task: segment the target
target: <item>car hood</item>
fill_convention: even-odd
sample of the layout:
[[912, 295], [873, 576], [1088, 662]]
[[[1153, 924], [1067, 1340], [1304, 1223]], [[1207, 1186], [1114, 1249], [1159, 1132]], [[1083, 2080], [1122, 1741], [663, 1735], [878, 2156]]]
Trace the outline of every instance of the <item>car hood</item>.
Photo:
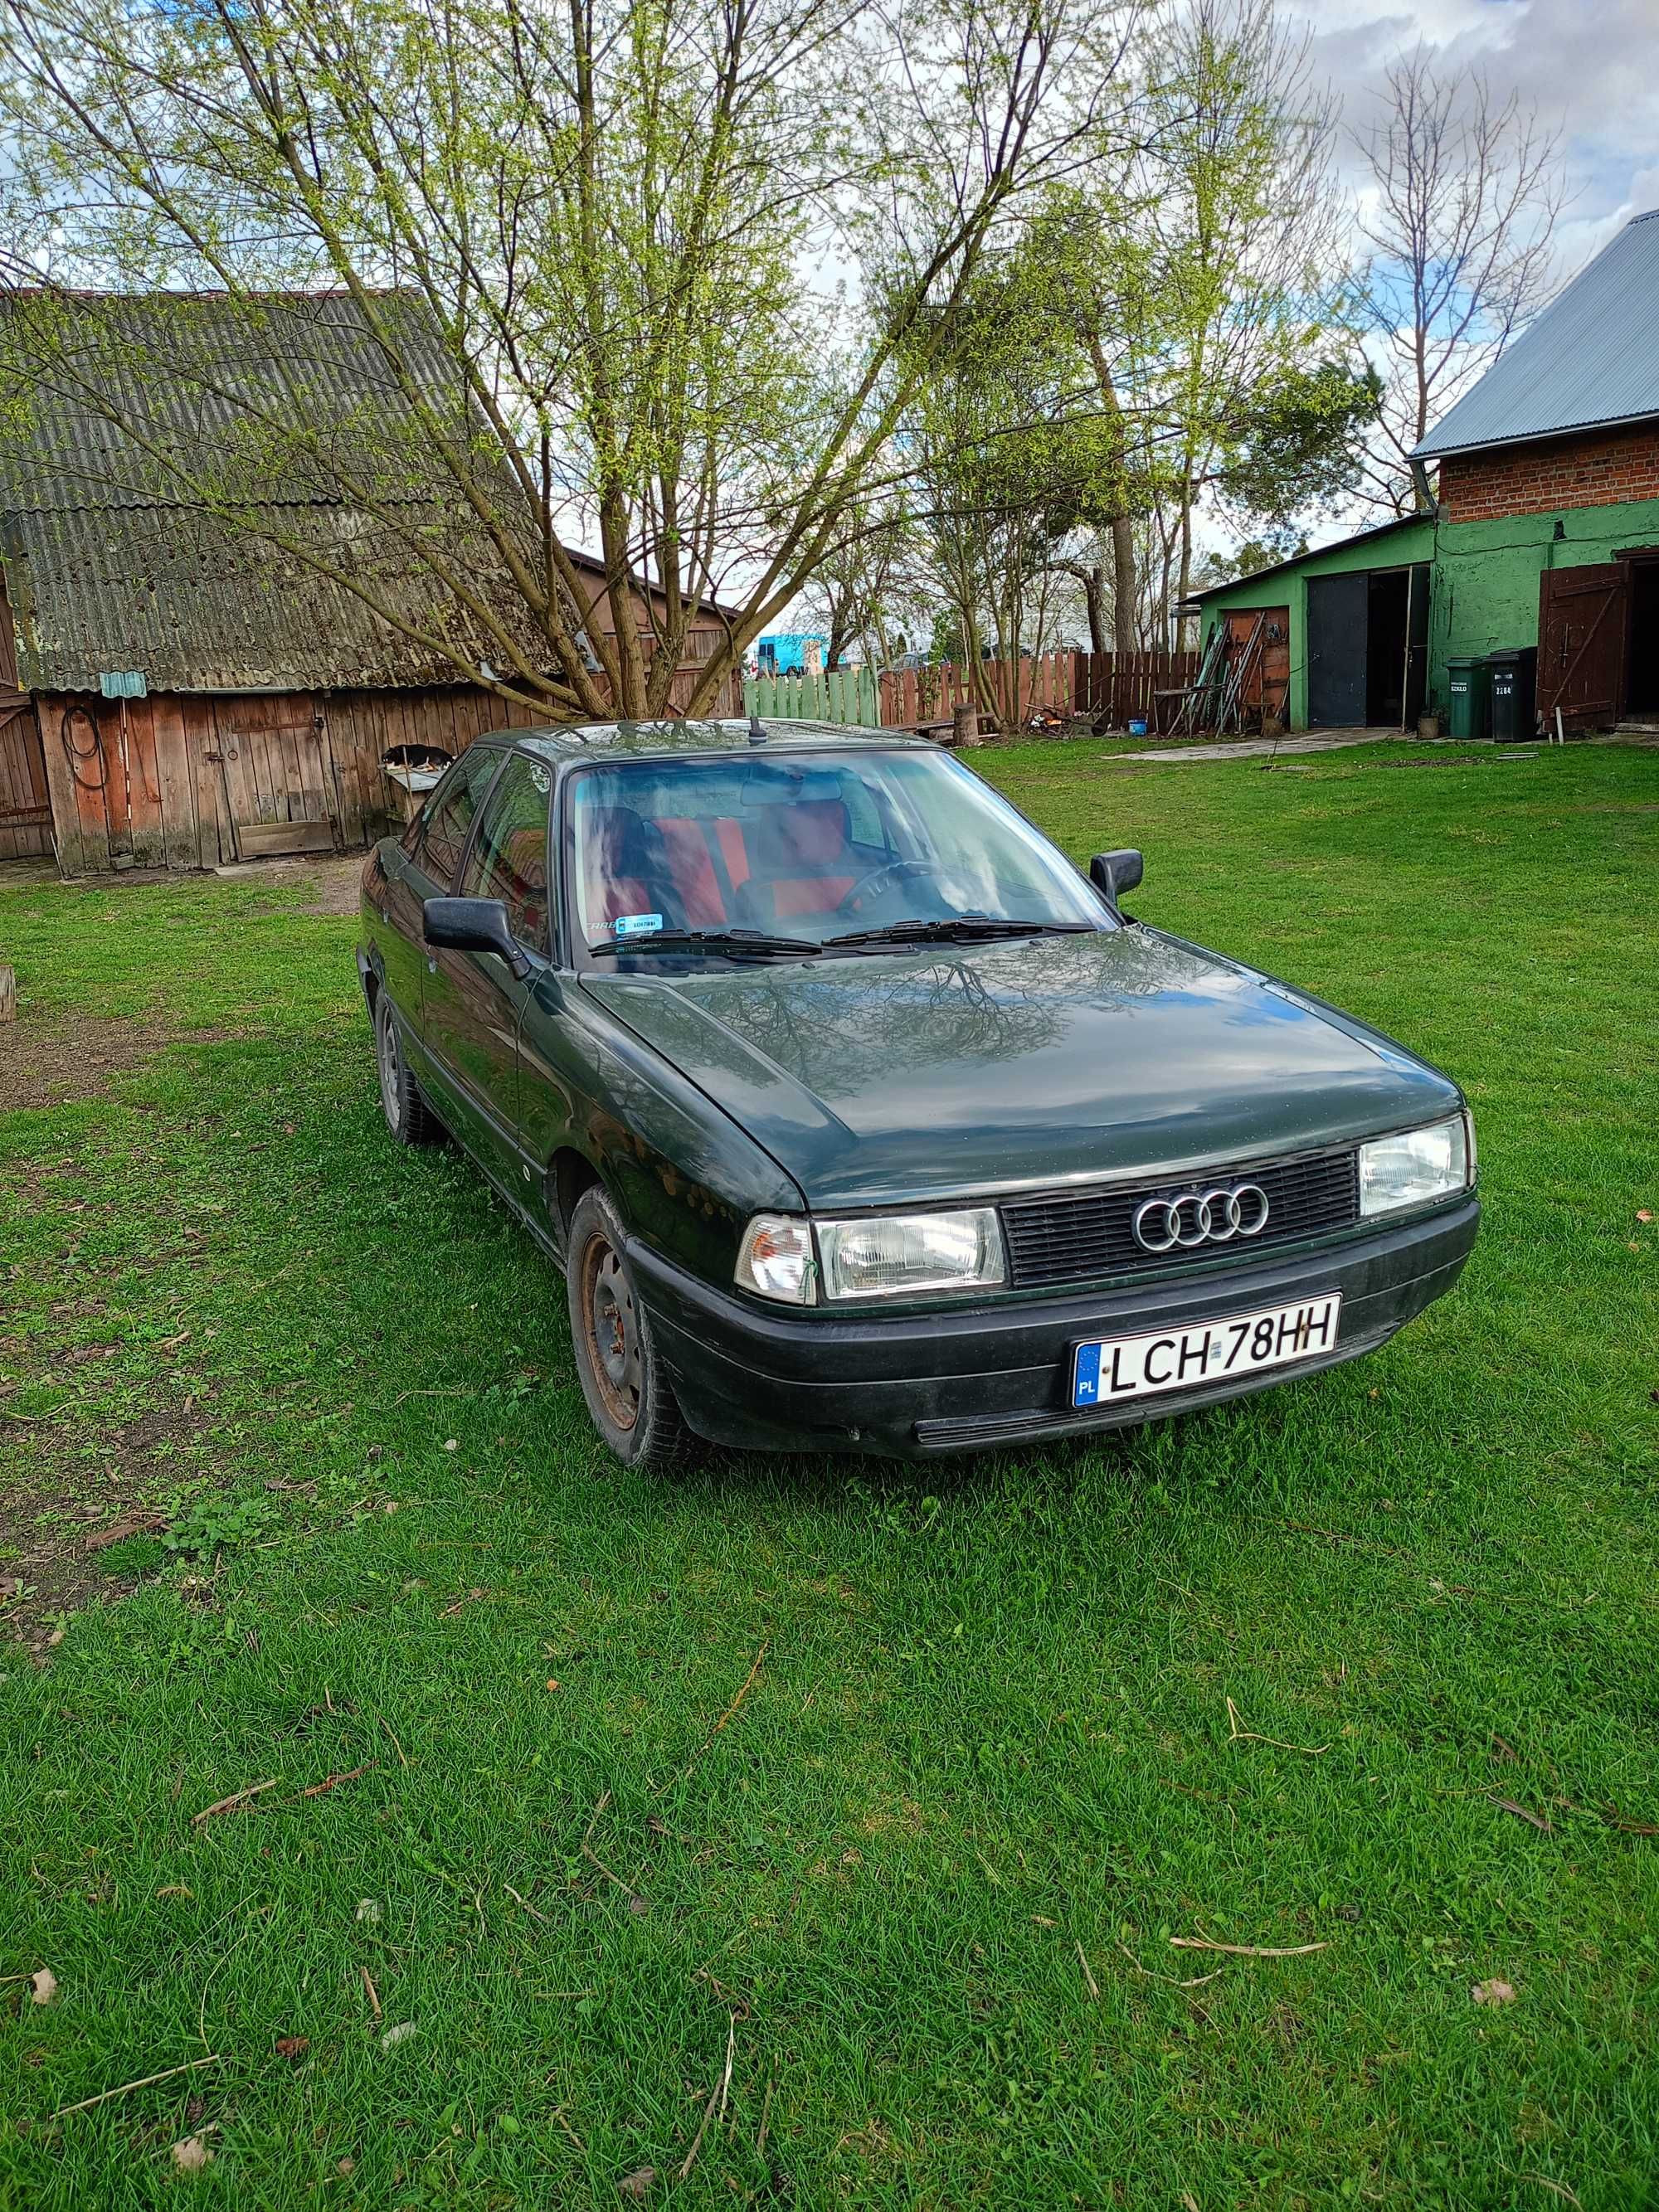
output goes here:
[[817, 1210], [1044, 1188], [1139, 1170], [1186, 1172], [1355, 1139], [1455, 1109], [1460, 1095], [1449, 1081], [1365, 1026], [1246, 968], [1139, 926], [1085, 935], [1003, 941], [988, 946], [652, 976], [584, 975], [584, 987], [769, 1150]]

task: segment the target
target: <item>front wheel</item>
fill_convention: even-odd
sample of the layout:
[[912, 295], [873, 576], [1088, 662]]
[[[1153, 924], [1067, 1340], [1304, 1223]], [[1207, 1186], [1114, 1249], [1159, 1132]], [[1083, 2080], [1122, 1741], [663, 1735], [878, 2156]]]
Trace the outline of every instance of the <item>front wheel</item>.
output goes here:
[[686, 1456], [689, 1437], [670, 1384], [658, 1358], [647, 1315], [637, 1298], [624, 1252], [624, 1234], [614, 1206], [597, 1186], [584, 1193], [573, 1212], [568, 1236], [567, 1284], [571, 1328], [578, 1375], [591, 1415], [605, 1442], [625, 1466], [659, 1468], [672, 1466]]
[[432, 1143], [441, 1139], [444, 1133], [411, 1075], [403, 1052], [392, 1005], [384, 988], [376, 995], [374, 1012], [374, 1035], [380, 1103], [388, 1131], [397, 1142], [405, 1145]]

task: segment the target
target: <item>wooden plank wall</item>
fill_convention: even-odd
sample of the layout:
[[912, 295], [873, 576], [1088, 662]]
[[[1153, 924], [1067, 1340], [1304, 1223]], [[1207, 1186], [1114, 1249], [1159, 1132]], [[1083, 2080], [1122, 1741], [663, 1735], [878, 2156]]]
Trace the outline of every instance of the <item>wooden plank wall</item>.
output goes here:
[[382, 753], [397, 744], [434, 744], [456, 754], [488, 730], [533, 726], [540, 718], [526, 708], [512, 708], [483, 689], [459, 687], [428, 690], [263, 695], [157, 695], [122, 702], [85, 694], [41, 696], [37, 703], [61, 864], [67, 874], [131, 867], [210, 868], [234, 861], [240, 848], [235, 826], [329, 822], [337, 851], [364, 851], [391, 823], [392, 795], [380, 767]]

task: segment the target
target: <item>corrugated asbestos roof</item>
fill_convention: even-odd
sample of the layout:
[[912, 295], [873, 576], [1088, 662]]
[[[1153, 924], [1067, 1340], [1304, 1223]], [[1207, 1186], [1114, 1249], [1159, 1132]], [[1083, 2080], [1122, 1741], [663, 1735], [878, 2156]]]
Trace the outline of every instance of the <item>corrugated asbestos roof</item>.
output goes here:
[[[250, 509], [271, 541], [186, 508], [121, 507], [16, 512], [1, 520], [22, 685], [41, 691], [96, 690], [102, 672], [142, 669], [150, 690], [219, 691], [453, 684], [465, 679], [448, 655], [381, 620], [363, 599], [309, 566], [282, 541], [374, 574], [378, 594], [428, 632], [448, 630], [470, 665], [503, 659], [499, 644], [474, 623], [462, 622], [404, 546], [388, 532], [376, 544], [374, 526], [359, 513], [320, 504]], [[526, 627], [525, 613], [491, 548], [476, 530], [471, 553], [453, 515], [432, 505], [429, 525], [492, 599], [511, 630]]]
[[1483, 377], [1415, 449], [1415, 457], [1429, 460], [1450, 453], [1659, 415], [1659, 210], [1633, 219], [1505, 350]]
[[[454, 663], [433, 645], [410, 637], [304, 555], [371, 580], [383, 605], [430, 635], [453, 638], [470, 664], [503, 659], [499, 645], [423, 568], [411, 538], [464, 574], [537, 665], [548, 655], [495, 550], [430, 454], [430, 436], [346, 295], [288, 295], [258, 303], [167, 294], [130, 299], [20, 295], [0, 303], [0, 518], [23, 684], [37, 690], [95, 689], [103, 671], [142, 668], [153, 691], [408, 685], [461, 680]], [[415, 301], [383, 301], [426, 407], [459, 437], [476, 430], [447, 356]], [[365, 485], [383, 521], [343, 497], [343, 474]], [[489, 485], [505, 513], [514, 511], [518, 489], [501, 466]], [[212, 507], [228, 505], [254, 527], [222, 519]]]

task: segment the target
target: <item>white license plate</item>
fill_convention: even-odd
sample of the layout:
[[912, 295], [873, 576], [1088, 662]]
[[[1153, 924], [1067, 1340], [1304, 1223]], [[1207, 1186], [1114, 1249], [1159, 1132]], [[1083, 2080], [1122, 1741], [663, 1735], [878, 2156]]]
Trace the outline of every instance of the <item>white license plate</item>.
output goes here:
[[1073, 1407], [1094, 1407], [1171, 1390], [1186, 1389], [1332, 1352], [1337, 1345], [1340, 1295], [1334, 1292], [1297, 1303], [1126, 1338], [1085, 1342], [1076, 1349], [1073, 1385]]

